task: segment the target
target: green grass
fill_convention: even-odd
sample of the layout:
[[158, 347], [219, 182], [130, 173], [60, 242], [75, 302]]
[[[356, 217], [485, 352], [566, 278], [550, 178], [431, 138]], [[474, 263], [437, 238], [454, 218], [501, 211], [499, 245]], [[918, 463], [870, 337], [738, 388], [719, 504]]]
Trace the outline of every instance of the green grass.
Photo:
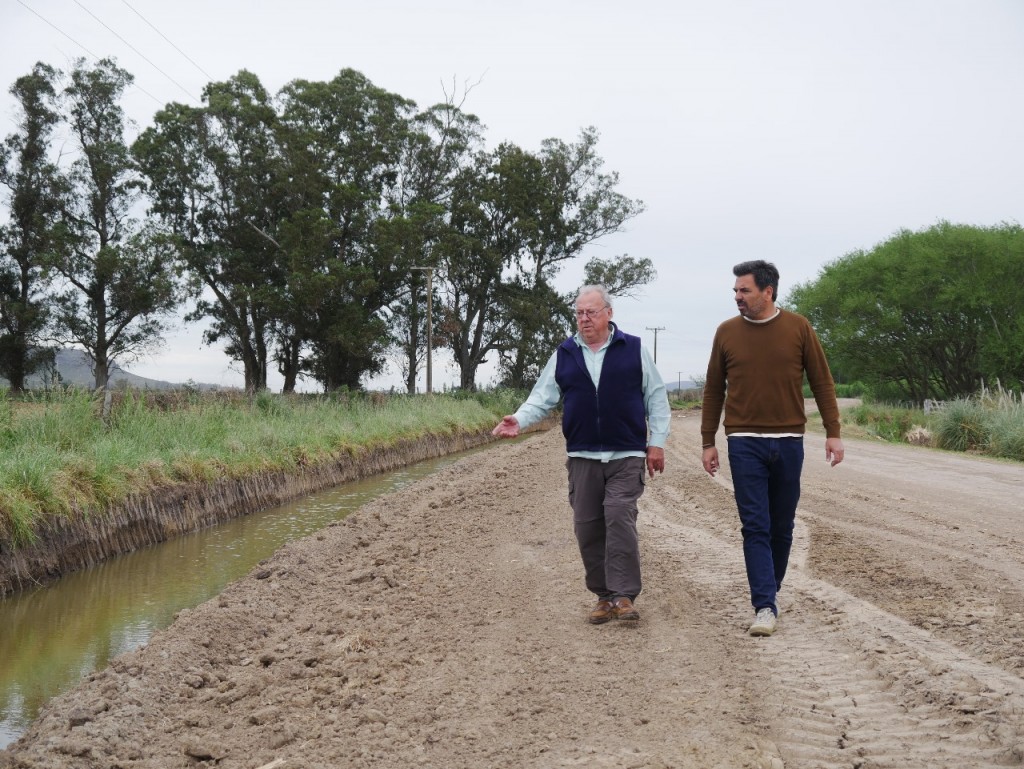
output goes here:
[[861, 403], [863, 404], [843, 410], [844, 433], [846, 425], [854, 425], [860, 428], [859, 432], [863, 435], [880, 438], [892, 442], [903, 442], [908, 432], [916, 425], [927, 427], [929, 421], [921, 410], [883, 404]]
[[157, 393], [117, 392], [107, 423], [101, 417], [103, 403], [84, 391], [52, 393], [15, 402], [0, 397], [0, 541], [18, 546], [32, 541], [35, 532], [53, 518], [101, 514], [106, 507], [134, 495], [176, 483], [245, 477], [259, 472], [290, 470], [420, 437], [489, 428], [523, 401], [523, 392], [499, 391], [411, 397], [343, 393], [331, 396], [287, 396], [262, 393], [251, 399], [237, 394]]
[[973, 451], [996, 457], [1024, 461], [1024, 403], [1020, 396], [1001, 389], [994, 391], [984, 389], [975, 397], [967, 399], [958, 399], [947, 404], [937, 415], [935, 434], [936, 445], [942, 448], [960, 451]]
[[983, 403], [975, 399], [960, 399], [948, 403], [935, 419], [936, 426], [934, 431], [935, 443], [939, 447], [955, 451], [981, 451], [989, 444], [989, 432], [990, 412]]
[[868, 402], [843, 411], [844, 434], [875, 437], [892, 442], [908, 442], [908, 436], [925, 434], [929, 436], [928, 445], [952, 451], [970, 452], [1024, 463], [1024, 403], [1018, 394], [1000, 389], [996, 391], [984, 389], [975, 396], [950, 401], [942, 408], [927, 415], [919, 409]]

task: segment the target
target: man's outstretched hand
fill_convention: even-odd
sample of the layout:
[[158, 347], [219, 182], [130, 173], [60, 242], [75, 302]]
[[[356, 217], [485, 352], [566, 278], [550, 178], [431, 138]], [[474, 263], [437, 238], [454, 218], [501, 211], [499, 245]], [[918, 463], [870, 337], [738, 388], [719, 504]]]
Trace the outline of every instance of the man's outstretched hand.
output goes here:
[[505, 438], [513, 438], [519, 436], [520, 430], [518, 421], [515, 416], [509, 415], [503, 417], [501, 422], [491, 431], [493, 436]]

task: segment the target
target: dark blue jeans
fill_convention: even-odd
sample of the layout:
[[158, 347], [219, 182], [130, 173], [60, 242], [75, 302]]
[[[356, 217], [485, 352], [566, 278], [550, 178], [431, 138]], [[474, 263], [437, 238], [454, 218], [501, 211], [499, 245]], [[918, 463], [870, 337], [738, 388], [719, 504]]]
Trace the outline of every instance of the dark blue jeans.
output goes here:
[[786, 572], [792, 544], [796, 510], [800, 494], [800, 480], [804, 455], [803, 438], [727, 437], [730, 468], [741, 525], [744, 556], [752, 604], [756, 611], [767, 607], [777, 614], [776, 593], [781, 586]]

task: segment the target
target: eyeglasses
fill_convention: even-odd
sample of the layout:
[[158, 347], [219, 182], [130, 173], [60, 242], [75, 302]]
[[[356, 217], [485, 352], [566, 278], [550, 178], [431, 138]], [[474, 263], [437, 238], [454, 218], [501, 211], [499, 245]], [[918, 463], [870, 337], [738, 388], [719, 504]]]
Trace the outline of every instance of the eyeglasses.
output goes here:
[[577, 309], [575, 313], [577, 319], [584, 319], [582, 318], [592, 319], [610, 306], [606, 305], [601, 308], [595, 310]]

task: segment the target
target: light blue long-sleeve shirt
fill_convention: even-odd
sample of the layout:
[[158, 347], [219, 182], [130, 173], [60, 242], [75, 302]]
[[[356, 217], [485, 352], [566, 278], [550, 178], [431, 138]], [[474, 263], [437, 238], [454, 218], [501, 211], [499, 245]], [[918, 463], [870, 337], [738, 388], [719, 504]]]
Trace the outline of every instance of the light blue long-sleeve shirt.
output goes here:
[[[642, 379], [642, 389], [650, 436], [647, 444], [652, 447], [664, 448], [670, 429], [671, 411], [668, 403], [666, 387], [646, 347], [641, 345]], [[555, 379], [557, 350], [549, 359], [527, 399], [514, 414], [522, 431], [544, 418], [560, 401], [562, 393]], [[592, 351], [577, 332], [573, 338], [582, 351], [587, 368], [596, 388], [599, 384], [601, 371], [607, 349], [614, 333], [612, 329], [607, 340], [597, 352]], [[605, 462], [631, 456], [644, 457], [646, 453], [638, 451], [568, 452], [568, 456], [599, 460]]]

